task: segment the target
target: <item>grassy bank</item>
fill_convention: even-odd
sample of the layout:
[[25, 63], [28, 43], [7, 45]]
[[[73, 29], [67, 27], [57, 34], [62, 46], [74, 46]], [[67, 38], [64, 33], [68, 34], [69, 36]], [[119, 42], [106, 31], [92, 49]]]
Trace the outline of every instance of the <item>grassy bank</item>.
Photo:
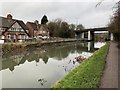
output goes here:
[[100, 79], [105, 63], [106, 56], [108, 51], [109, 45], [109, 43], [107, 43], [107, 44], [94, 53], [91, 57], [86, 60], [79, 66], [65, 76], [64, 78], [53, 85], [52, 88], [98, 88]]
[[14, 43], [9, 43], [7, 44], [2, 44], [2, 48], [1, 46], [3, 54], [3, 55], [6, 54], [14, 53], [24, 51], [25, 44], [24, 46], [24, 44]]

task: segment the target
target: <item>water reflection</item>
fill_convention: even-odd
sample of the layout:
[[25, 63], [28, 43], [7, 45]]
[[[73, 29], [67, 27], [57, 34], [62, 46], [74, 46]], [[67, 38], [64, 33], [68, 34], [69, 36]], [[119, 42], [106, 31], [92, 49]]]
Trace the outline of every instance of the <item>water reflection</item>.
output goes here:
[[[54, 48], [48, 48], [48, 50], [46, 51], [44, 50], [40, 51], [39, 49], [34, 51], [33, 50], [31, 51], [32, 50], [27, 50], [23, 53], [21, 53], [18, 55], [8, 56], [10, 57], [3, 56], [2, 65], [3, 63], [2, 69], [5, 69], [10, 68], [8, 69], [12, 71], [14, 70], [14, 66], [19, 66], [20, 64], [24, 64], [26, 60], [29, 62], [36, 61], [34, 62], [39, 62], [39, 61], [41, 58], [46, 65], [47, 63], [49, 58], [53, 58], [57, 60], [62, 60], [68, 56], [70, 52], [71, 53], [77, 53], [75, 54], [79, 53], [83, 53], [83, 51], [86, 52], [91, 52], [91, 53], [95, 51], [95, 50], [99, 48], [94, 48], [93, 45], [94, 47], [93, 43], [94, 44], [93, 42], [88, 42], [88, 45], [87, 43], [83, 43], [71, 45], [67, 45], [61, 46]], [[87, 49], [90, 48], [92, 49]], [[74, 61], [73, 62], [74, 64]]]
[[[94, 48], [94, 45], [92, 45], [96, 43], [92, 43], [85, 42], [87, 43], [80, 43], [65, 45], [47, 48], [47, 50], [45, 49], [41, 50], [40, 48], [31, 49], [27, 49], [23, 52], [18, 54], [13, 55], [9, 55], [9, 57], [5, 55], [3, 55], [2, 64], [3, 82], [3, 87], [9, 87], [7, 88], [13, 87], [17, 88], [24, 87], [22, 88], [27, 87], [31, 88], [36, 87], [38, 88], [49, 87], [57, 80], [61, 78], [69, 72], [74, 68], [80, 64], [74, 60], [77, 55], [82, 55], [86, 57], [87, 58], [96, 50], [99, 48]], [[90, 49], [87, 48], [90, 47]], [[12, 74], [11, 72], [12, 70]], [[10, 83], [11, 82], [13, 83]], [[19, 83], [16, 83], [17, 82]]]

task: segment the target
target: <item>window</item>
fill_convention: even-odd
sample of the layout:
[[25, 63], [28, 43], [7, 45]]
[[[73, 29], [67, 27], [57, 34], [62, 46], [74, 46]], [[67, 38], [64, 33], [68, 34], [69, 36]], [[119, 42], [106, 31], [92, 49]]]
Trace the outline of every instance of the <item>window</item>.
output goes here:
[[11, 31], [13, 31], [13, 28], [11, 28]]
[[18, 29], [14, 28], [14, 32], [15, 31]]
[[11, 31], [15, 31], [15, 28], [11, 27], [13, 28], [8, 29]]
[[16, 36], [13, 34], [8, 34], [8, 39], [16, 39]]
[[12, 31], [14, 31], [14, 28], [12, 28]]
[[19, 35], [18, 38], [21, 39], [25, 39], [25, 35]]

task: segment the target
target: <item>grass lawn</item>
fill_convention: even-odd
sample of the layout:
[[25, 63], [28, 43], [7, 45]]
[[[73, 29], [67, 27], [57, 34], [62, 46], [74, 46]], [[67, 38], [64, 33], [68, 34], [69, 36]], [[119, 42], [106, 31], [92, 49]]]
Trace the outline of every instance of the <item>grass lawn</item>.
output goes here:
[[94, 52], [94, 54], [82, 63], [76, 68], [69, 73], [61, 80], [55, 83], [52, 87], [53, 88], [98, 88], [99, 86], [100, 79], [104, 68], [106, 56], [109, 48], [109, 43], [108, 43], [102, 47], [98, 50]]

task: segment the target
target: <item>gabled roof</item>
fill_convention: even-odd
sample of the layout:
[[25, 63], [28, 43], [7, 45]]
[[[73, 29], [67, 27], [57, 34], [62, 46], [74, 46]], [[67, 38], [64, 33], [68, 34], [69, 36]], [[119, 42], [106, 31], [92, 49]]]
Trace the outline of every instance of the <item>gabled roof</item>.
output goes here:
[[0, 27], [7, 28], [11, 28], [11, 24], [12, 25], [17, 22], [24, 30], [28, 30], [28, 29], [24, 22], [21, 20], [12, 19], [10, 20], [4, 17], [0, 17]]
[[37, 28], [37, 24], [33, 22], [26, 22], [31, 25], [31, 26], [34, 30], [38, 30], [38, 27], [39, 29], [41, 25], [39, 23]]
[[[0, 27], [7, 28], [5, 31], [6, 31], [10, 28], [13, 26], [11, 25], [13, 25], [17, 22], [28, 35], [29, 37], [29, 34], [25, 31], [29, 29], [27, 27], [25, 24], [22, 20], [12, 19], [10, 20], [4, 17], [0, 17]], [[3, 33], [4, 33], [4, 32], [3, 31]]]
[[28, 34], [26, 30], [28, 30], [28, 29], [24, 22], [20, 20], [16, 20], [17, 23], [22, 27], [25, 32], [25, 34], [26, 32], [28, 36], [30, 36], [29, 33]]
[[16, 21], [24, 30], [28, 30], [28, 29], [24, 22], [20, 20], [16, 20]]
[[7, 18], [1, 17], [0, 18], [0, 27], [7, 28], [8, 28], [13, 24], [15, 20], [8, 20]]

